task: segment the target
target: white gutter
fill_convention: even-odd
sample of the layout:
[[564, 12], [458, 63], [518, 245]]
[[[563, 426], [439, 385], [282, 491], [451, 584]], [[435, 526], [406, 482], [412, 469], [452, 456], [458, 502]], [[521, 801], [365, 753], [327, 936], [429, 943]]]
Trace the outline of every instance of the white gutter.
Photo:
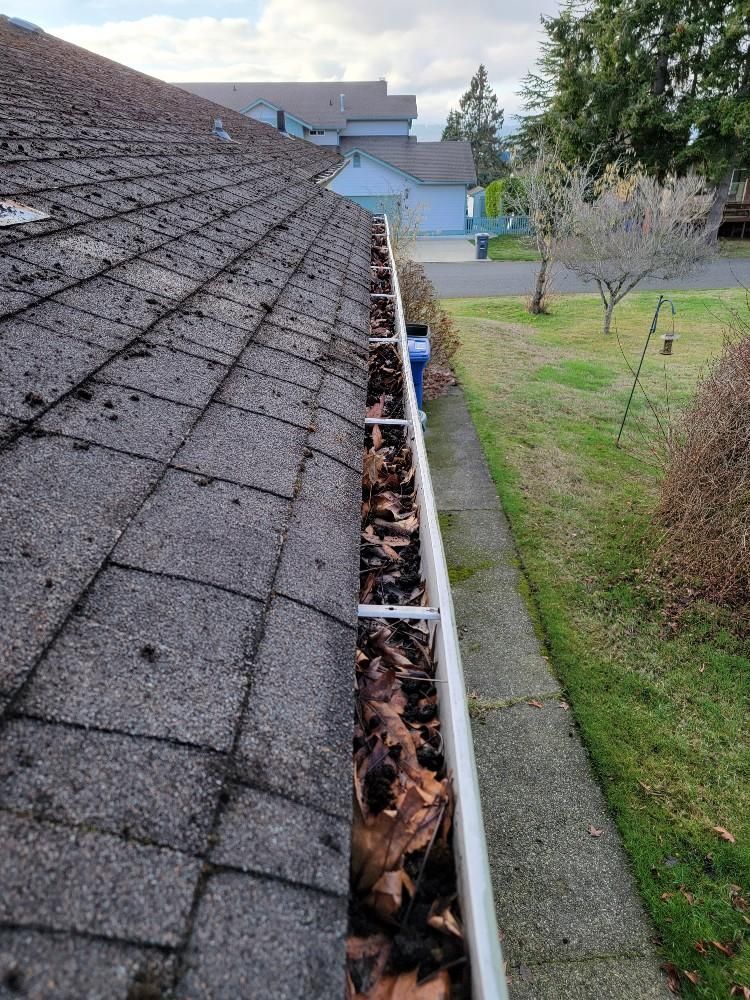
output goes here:
[[[420, 511], [420, 538], [422, 573], [426, 586], [427, 608], [408, 610], [388, 607], [388, 617], [420, 617], [429, 621], [434, 645], [437, 680], [441, 682], [439, 708], [446, 761], [452, 775], [456, 802], [454, 821], [454, 840], [462, 917], [471, 968], [472, 993], [474, 1000], [508, 1000], [507, 984], [496, 919], [469, 717], [449, 580], [421, 424], [410, 367], [405, 320], [387, 217], [385, 223], [396, 310], [396, 331], [404, 372], [404, 415], [407, 421], [407, 432], [413, 455], [418, 506]], [[372, 613], [369, 606], [363, 606], [364, 616]]]

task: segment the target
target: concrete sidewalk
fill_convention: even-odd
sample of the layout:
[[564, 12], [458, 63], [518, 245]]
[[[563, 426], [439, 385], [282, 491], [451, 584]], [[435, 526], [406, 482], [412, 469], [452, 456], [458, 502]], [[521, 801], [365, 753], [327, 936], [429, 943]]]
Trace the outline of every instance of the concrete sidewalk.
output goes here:
[[[541, 653], [527, 609], [520, 594], [513, 542], [461, 391], [457, 389], [428, 404], [427, 444], [453, 589], [467, 689], [472, 693], [473, 733], [498, 920], [503, 933], [512, 1000], [663, 1000], [669, 996], [650, 937], [654, 933], [644, 914], [618, 834], [592, 771], [571, 712], [561, 703], [561, 690]], [[590, 826], [604, 831], [596, 838], [587, 831]], [[541, 709], [528, 704], [532, 699], [542, 704]]]

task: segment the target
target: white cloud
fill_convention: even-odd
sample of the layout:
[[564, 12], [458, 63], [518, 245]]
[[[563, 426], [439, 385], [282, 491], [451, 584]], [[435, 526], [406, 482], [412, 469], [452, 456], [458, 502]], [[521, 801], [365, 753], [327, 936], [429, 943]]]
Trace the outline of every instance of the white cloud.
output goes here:
[[519, 109], [516, 92], [521, 78], [534, 63], [538, 49], [540, 12], [554, 12], [558, 0], [512, 0], [501, 5], [481, 0], [435, 0], [431, 3], [410, 4], [400, 0], [318, 0], [268, 0], [254, 20], [247, 17], [181, 17], [158, 14], [131, 20], [108, 21], [101, 24], [70, 24], [53, 30], [56, 35], [158, 77], [172, 81], [205, 80], [305, 80], [388, 78], [390, 93], [417, 93], [420, 123], [443, 122], [449, 107], [456, 104], [478, 64], [485, 61], [507, 119]]

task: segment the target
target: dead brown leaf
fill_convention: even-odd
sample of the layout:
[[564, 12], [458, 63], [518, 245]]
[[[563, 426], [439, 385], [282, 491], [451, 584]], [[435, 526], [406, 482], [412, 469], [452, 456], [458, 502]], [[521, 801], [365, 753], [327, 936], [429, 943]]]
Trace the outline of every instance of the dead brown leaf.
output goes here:
[[711, 940], [710, 943], [714, 948], [729, 958], [734, 957], [734, 951], [730, 945], [727, 945], [715, 940]]
[[587, 828], [587, 831], [592, 837], [597, 838], [601, 837], [604, 831], [604, 828], [598, 828], [592, 825]]
[[450, 909], [451, 903], [438, 899], [432, 905], [429, 912], [427, 920], [428, 925], [444, 933], [453, 935], [463, 940], [463, 931], [457, 919]]
[[417, 976], [417, 971], [413, 970], [396, 976], [389, 975], [381, 977], [366, 994], [355, 994], [354, 1000], [450, 1000], [451, 988], [449, 972], [442, 971], [424, 983], [418, 985]]
[[666, 974], [667, 978], [667, 984], [669, 991], [678, 996], [681, 996], [680, 979], [679, 969], [671, 962], [664, 962], [661, 967]]
[[373, 449], [364, 452], [363, 465], [363, 474], [365, 479], [371, 486], [377, 483], [384, 467], [385, 463], [385, 458]]
[[705, 955], [709, 954], [708, 950], [702, 940], [699, 940], [694, 942], [693, 946], [698, 953], [705, 956]]
[[712, 831], [718, 834], [720, 839], [733, 844], [736, 843], [736, 838], [729, 831], [724, 828], [719, 826], [712, 827]]
[[693, 971], [683, 970], [683, 975], [694, 985], [698, 985], [701, 980], [701, 976], [697, 971]]
[[394, 871], [385, 871], [372, 887], [369, 899], [371, 907], [382, 917], [386, 920], [392, 920], [401, 908], [404, 888], [412, 897], [414, 893], [414, 884], [404, 869], [400, 868]]
[[531, 699], [526, 702], [527, 705], [540, 709], [543, 709], [544, 707], [543, 703], [535, 699]]
[[743, 998], [743, 1000], [750, 1000], [750, 987], [737, 983], [736, 983], [731, 986], [730, 996], [735, 996]]

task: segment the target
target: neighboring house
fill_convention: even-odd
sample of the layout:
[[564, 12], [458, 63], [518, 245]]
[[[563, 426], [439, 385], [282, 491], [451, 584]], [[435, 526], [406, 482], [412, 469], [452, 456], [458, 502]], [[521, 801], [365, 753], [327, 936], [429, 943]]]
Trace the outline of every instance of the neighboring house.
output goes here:
[[744, 238], [750, 235], [750, 168], [736, 168], [733, 174], [720, 228], [719, 235], [723, 237], [737, 237]]
[[485, 188], [482, 186], [476, 186], [468, 190], [468, 215], [473, 218], [479, 218], [484, 217], [486, 213], [485, 204]]
[[343, 998], [350, 856], [353, 690], [358, 596], [362, 449], [368, 363], [371, 215], [324, 188], [340, 161], [335, 152], [287, 139], [231, 110], [221, 117], [231, 143], [211, 134], [217, 107], [191, 94], [0, 16], [0, 845], [0, 996], [56, 1000]]
[[347, 161], [346, 168], [329, 182], [329, 188], [373, 211], [409, 211], [418, 221], [423, 235], [463, 234], [466, 230], [467, 192], [477, 181], [469, 142], [420, 142], [409, 133], [417, 112], [415, 95], [388, 95], [386, 80], [359, 82], [308, 83], [180, 83], [185, 89], [303, 139], [338, 150]]

